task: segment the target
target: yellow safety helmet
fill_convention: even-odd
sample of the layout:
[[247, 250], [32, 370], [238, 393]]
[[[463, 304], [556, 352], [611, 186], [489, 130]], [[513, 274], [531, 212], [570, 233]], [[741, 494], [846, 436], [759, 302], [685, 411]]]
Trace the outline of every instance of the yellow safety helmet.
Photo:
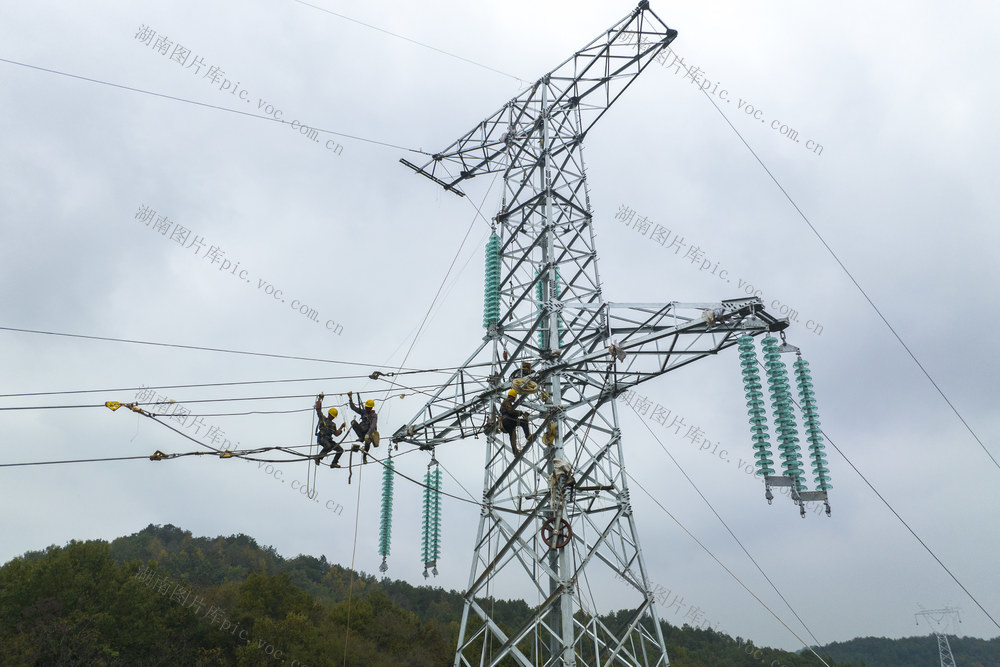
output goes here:
[[510, 389], [507, 393], [508, 396], [515, 397], [518, 395], [517, 391], [514, 389]]
[[328, 412], [329, 418], [333, 418], [337, 417], [338, 413], [338, 411], [335, 407], [331, 407]]
[[373, 400], [371, 399], [370, 399], [365, 402], [365, 407], [368, 408], [373, 408], [375, 404]]

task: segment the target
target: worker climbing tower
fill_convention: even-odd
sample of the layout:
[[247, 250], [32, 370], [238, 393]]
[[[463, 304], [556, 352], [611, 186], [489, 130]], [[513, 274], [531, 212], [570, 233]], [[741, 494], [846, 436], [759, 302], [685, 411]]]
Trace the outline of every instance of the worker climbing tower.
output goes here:
[[[735, 346], [741, 337], [781, 331], [789, 324], [768, 314], [757, 298], [701, 303], [611, 304], [603, 300], [581, 144], [588, 133], [621, 94], [676, 36], [644, 3], [422, 166], [402, 162], [452, 192], [464, 197], [463, 183], [481, 174], [500, 173], [505, 193], [486, 249], [485, 336], [467, 360], [392, 439], [432, 450], [443, 444], [485, 434], [485, 476], [480, 517], [454, 665], [669, 665], [629, 495], [616, 397], [631, 387]], [[516, 406], [529, 420], [532, 437], [513, 452], [496, 407], [511, 389], [517, 392]], [[515, 595], [534, 602], [533, 615], [518, 627], [505, 626], [495, 617], [491, 599]], [[610, 621], [600, 615], [623, 608], [627, 610]]]

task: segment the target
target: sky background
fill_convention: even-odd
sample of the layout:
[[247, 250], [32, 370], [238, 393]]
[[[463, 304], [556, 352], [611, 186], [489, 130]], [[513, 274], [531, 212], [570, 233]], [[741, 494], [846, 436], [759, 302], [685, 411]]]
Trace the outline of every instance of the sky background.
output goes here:
[[[203, 420], [174, 426], [203, 441], [209, 432], [242, 448], [306, 442], [311, 435], [310, 395], [355, 390], [380, 401], [380, 432], [390, 434], [423, 406], [417, 394], [370, 380], [370, 371], [459, 365], [482, 337], [483, 244], [499, 200], [487, 177], [473, 180], [462, 200], [399, 164], [442, 149], [634, 8], [633, 3], [565, 2], [252, 2], [20, 3], [0, 1], [0, 190], [2, 327], [299, 356], [347, 363], [284, 359], [0, 330], [0, 464], [197, 451], [199, 445], [143, 417], [102, 407], [49, 409], [136, 399], [136, 387], [319, 378], [304, 382], [156, 390], [174, 401], [292, 396], [300, 398], [185, 404]], [[660, 617], [676, 625], [697, 620], [764, 645], [795, 649], [802, 645], [664, 512], [665, 507], [801, 637], [809, 636], [668, 456], [668, 451], [747, 548], [821, 644], [856, 637], [926, 634], [913, 620], [919, 608], [961, 607], [960, 635], [995, 637], [999, 631], [844, 459], [844, 455], [994, 618], [1000, 618], [997, 529], [1000, 445], [996, 379], [1000, 373], [994, 288], [1000, 283], [996, 127], [999, 6], [985, 1], [949, 6], [895, 2], [652, 3], [652, 9], [679, 34], [673, 49], [709, 88], [702, 93], [681, 68], [653, 63], [589, 133], [585, 152], [605, 299], [618, 302], [717, 301], [758, 292], [770, 312], [793, 318], [788, 338], [812, 365], [821, 423], [829, 439], [833, 516], [800, 516], [784, 497], [767, 506], [760, 481], [739, 466], [753, 457], [736, 350], [646, 383], [637, 392], [720, 445], [715, 455], [663, 424], [622, 409], [633, 504], [652, 583], [663, 589]], [[142, 460], [0, 468], [0, 561], [74, 539], [111, 539], [168, 522], [203, 537], [244, 533], [290, 557], [304, 553], [376, 574], [381, 468], [366, 467], [347, 484], [345, 471], [320, 470], [315, 503], [290, 488], [307, 480], [309, 463], [287, 464], [277, 474], [244, 461], [193, 457], [161, 462]], [[445, 498], [442, 555], [433, 585], [462, 590], [467, 582], [478, 508]], [[399, 479], [388, 575], [420, 585], [420, 488]], [[483, 441], [471, 440], [438, 450], [448, 493], [479, 499]], [[666, 249], [633, 225], [640, 216], [669, 229], [686, 246]], [[428, 456], [414, 451], [399, 456], [399, 471], [422, 478]], [[967, 428], [853, 282], [857, 282], [966, 422]], [[136, 36], [144, 27], [172, 43], [166, 56]], [[407, 385], [433, 385], [443, 374], [402, 377]], [[191, 51], [187, 66], [169, 58], [176, 43]], [[324, 9], [434, 47], [437, 51], [332, 14]], [[293, 309], [293, 301], [316, 311], [315, 321]], [[218, 413], [293, 410], [298, 412], [225, 416]], [[15, 393], [108, 390], [26, 397]], [[178, 225], [190, 232], [184, 244], [172, 238]], [[320, 130], [312, 139], [290, 121]]]

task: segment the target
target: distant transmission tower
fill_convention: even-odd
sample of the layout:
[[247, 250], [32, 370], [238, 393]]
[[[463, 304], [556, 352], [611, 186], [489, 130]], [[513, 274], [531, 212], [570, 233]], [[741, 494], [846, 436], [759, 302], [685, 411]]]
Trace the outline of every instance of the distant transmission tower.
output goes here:
[[933, 610], [923, 610], [914, 614], [918, 626], [921, 617], [928, 621], [937, 640], [941, 667], [952, 667], [956, 666], [947, 637], [947, 631], [952, 628], [953, 621], [961, 622], [959, 608], [948, 607], [943, 609]]
[[[669, 665], [629, 495], [616, 397], [631, 387], [738, 345], [739, 338], [783, 331], [789, 322], [767, 314], [758, 298], [702, 303], [608, 303], [603, 300], [582, 151], [584, 137], [631, 83], [676, 36], [644, 3], [422, 166], [403, 163], [459, 196], [462, 182], [489, 172], [503, 174], [504, 196], [486, 251], [485, 337], [463, 364], [392, 439], [427, 449], [485, 433], [485, 475], [481, 509], [454, 666]], [[511, 392], [531, 421], [529, 443], [517, 428], [520, 448], [514, 453], [496, 408]], [[492, 601], [527, 591], [534, 612], [518, 626], [509, 626]], [[600, 616], [624, 606], [624, 610], [609, 620]]]

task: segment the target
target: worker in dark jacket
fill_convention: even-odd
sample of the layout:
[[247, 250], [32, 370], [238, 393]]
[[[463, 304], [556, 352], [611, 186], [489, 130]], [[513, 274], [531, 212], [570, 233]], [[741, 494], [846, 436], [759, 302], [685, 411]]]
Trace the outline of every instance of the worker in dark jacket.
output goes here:
[[[364, 402], [362, 407], [359, 394], [359, 406], [354, 404], [352, 392], [348, 392], [349, 404], [352, 410], [360, 415], [360, 420], [352, 420], [351, 425], [360, 442], [364, 442], [364, 462], [367, 462], [368, 453], [372, 444], [379, 445], [379, 435], [377, 431], [377, 415], [374, 409], [374, 401], [370, 399]], [[351, 450], [358, 451], [360, 446], [354, 445]]]
[[500, 406], [501, 426], [502, 431], [509, 434], [512, 449], [515, 457], [518, 453], [516, 430], [518, 426], [522, 427], [525, 437], [526, 444], [530, 437], [530, 427], [528, 421], [521, 411], [516, 410], [515, 405], [515, 400], [518, 394], [514, 389], [509, 390], [505, 399]]
[[317, 399], [315, 405], [318, 420], [316, 434], [318, 443], [321, 447], [320, 454], [315, 458], [316, 465], [320, 465], [323, 458], [332, 450], [337, 451], [330, 466], [332, 468], [340, 468], [339, 461], [344, 451], [339, 443], [334, 442], [333, 438], [340, 435], [346, 426], [343, 422], [339, 427], [334, 423], [339, 411], [332, 406], [325, 417], [322, 411], [322, 402], [324, 395], [320, 394]]

